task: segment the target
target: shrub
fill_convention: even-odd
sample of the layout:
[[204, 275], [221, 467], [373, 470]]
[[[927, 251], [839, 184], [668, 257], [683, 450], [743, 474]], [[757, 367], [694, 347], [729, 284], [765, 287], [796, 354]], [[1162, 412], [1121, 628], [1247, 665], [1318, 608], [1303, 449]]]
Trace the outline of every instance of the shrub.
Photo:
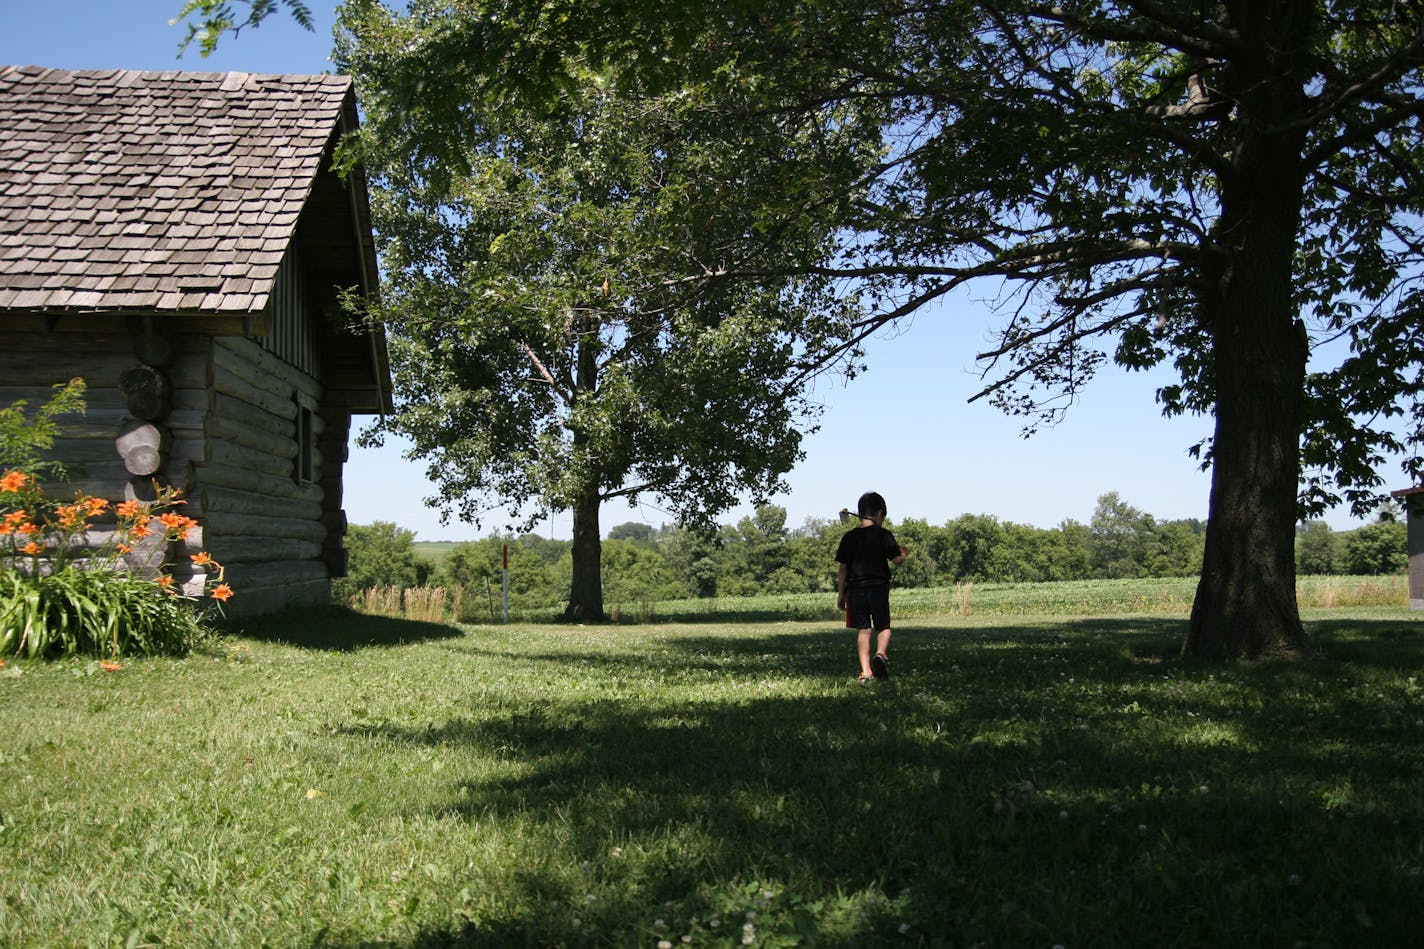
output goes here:
[[[106, 500], [77, 494], [70, 504], [48, 500], [33, 477], [13, 469], [0, 477], [0, 655], [48, 657], [88, 654], [114, 658], [122, 655], [184, 652], [210, 631], [207, 612], [193, 609], [196, 598], [206, 595], [219, 605], [232, 595], [221, 566], [205, 552], [191, 555], [194, 577], [185, 587], [177, 581], [165, 553], [195, 527], [197, 522], [175, 511], [182, 501], [173, 489], [160, 488], [155, 502], [126, 501], [112, 506]], [[114, 529], [96, 538], [93, 521], [113, 513]]]

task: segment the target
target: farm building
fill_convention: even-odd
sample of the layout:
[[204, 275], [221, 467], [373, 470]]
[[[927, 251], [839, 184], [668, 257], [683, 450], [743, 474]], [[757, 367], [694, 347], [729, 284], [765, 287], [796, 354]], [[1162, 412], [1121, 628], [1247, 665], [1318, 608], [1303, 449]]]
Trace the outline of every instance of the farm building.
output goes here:
[[389, 410], [389, 374], [381, 329], [352, 326], [339, 303], [342, 292], [373, 294], [377, 280], [364, 181], [359, 168], [344, 177], [333, 171], [334, 148], [358, 122], [351, 82], [346, 77], [119, 71], [73, 71], [0, 66], [0, 404], [45, 402], [53, 385], [79, 375], [87, 382], [87, 414], [64, 423], [55, 456], [83, 472], [60, 495], [77, 490], [112, 499], [152, 496], [154, 480], [181, 488], [200, 527], [173, 558], [179, 580], [186, 553], [204, 549], [227, 567], [227, 580], [237, 591], [228, 613], [249, 615], [327, 599], [331, 577], [345, 574], [342, 473], [352, 416]]
[[1409, 595], [1411, 609], [1424, 610], [1424, 487], [1416, 487], [1392, 492], [1392, 496], [1404, 506], [1407, 526]]

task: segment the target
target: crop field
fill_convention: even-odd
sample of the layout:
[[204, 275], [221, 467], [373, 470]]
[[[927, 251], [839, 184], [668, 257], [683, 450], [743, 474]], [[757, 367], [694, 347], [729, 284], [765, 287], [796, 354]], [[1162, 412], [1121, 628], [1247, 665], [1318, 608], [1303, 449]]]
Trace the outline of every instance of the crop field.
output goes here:
[[[1054, 583], [986, 583], [922, 589], [895, 589], [891, 595], [893, 617], [1058, 615], [1075, 616], [1138, 614], [1188, 615], [1198, 581], [1196, 577], [1143, 579], [1070, 581]], [[747, 620], [835, 620], [835, 594], [825, 593], [604, 604], [616, 619], [637, 622]], [[1408, 601], [1407, 576], [1394, 575], [1358, 577], [1304, 576], [1297, 583], [1297, 597], [1303, 608], [1370, 607], [1404, 606]], [[552, 619], [557, 609], [521, 614], [523, 620]]]

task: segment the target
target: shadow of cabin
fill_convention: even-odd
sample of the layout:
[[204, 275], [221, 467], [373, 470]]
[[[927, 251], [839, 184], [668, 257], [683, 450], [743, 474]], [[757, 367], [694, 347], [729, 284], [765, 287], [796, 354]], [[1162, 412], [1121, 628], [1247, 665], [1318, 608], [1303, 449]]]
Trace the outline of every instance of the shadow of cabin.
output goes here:
[[338, 303], [343, 289], [374, 295], [377, 280], [364, 179], [359, 167], [343, 179], [331, 170], [335, 147], [358, 123], [349, 77], [121, 71], [69, 71], [0, 66], [0, 405], [26, 398], [32, 407], [46, 401], [53, 385], [78, 375], [86, 380], [88, 411], [82, 419], [64, 419], [54, 455], [84, 474], [54, 490], [117, 498], [152, 497], [154, 480], [183, 489], [187, 513], [202, 525], [173, 556], [176, 578], [199, 590], [202, 578], [180, 573], [200, 548], [222, 563], [237, 594], [227, 605], [230, 615], [253, 615], [329, 599], [330, 579], [345, 573], [342, 473], [352, 416], [390, 410], [389, 370], [382, 331], [351, 325]]

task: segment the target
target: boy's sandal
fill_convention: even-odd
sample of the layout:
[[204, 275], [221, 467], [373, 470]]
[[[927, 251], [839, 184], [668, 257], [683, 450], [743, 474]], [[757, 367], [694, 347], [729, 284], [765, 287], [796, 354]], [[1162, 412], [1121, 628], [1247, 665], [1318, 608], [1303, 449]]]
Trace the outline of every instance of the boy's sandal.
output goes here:
[[890, 674], [888, 660], [883, 655], [877, 654], [871, 658], [871, 666], [874, 677], [878, 679], [888, 679]]
[[860, 675], [857, 680], [859, 684], [866, 684], [875, 680], [872, 675]]

